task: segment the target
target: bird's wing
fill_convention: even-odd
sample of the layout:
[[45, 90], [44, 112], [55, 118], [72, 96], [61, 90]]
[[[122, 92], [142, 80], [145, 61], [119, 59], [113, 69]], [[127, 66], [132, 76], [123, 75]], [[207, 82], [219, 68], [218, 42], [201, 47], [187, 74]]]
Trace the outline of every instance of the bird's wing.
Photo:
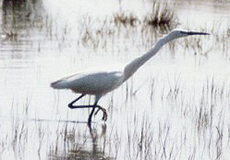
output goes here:
[[97, 72], [81, 73], [77, 74], [67, 77], [61, 79], [55, 82], [51, 83], [51, 87], [59, 89], [70, 89], [78, 93], [89, 94], [104, 94], [112, 90], [121, 84], [122, 80], [122, 72], [116, 71], [112, 72]]
[[62, 78], [54, 82], [52, 82], [50, 86], [53, 88], [58, 89], [67, 89], [69, 84], [68, 83], [69, 79], [73, 79], [71, 78], [83, 75], [80, 73], [79, 73], [66, 77]]

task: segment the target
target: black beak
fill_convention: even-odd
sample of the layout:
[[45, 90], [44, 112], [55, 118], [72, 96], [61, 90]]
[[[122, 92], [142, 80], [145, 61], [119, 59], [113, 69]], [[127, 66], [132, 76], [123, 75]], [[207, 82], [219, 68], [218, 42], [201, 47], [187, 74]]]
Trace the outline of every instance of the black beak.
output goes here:
[[211, 35], [209, 33], [201, 32], [194, 32], [190, 31], [192, 32], [184, 32], [185, 34], [190, 35]]

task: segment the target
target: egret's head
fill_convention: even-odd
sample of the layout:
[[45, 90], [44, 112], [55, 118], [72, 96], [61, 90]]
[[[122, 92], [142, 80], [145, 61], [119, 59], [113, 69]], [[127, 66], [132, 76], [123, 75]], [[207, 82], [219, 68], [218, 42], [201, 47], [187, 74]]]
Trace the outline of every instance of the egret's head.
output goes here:
[[187, 31], [178, 29], [174, 29], [176, 30], [172, 30], [169, 34], [169, 38], [170, 36], [173, 40], [174, 39], [182, 37], [185, 37], [193, 35], [211, 35], [209, 33], [201, 32]]

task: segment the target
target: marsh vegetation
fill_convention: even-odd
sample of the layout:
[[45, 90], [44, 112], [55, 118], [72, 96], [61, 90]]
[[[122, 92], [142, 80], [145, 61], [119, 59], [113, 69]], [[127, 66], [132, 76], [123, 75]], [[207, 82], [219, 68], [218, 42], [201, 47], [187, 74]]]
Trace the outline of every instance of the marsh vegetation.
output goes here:
[[[208, 159], [230, 159], [230, 138], [230, 64], [230, 47], [229, 1], [191, 2], [180, 0], [175, 0], [170, 3], [162, 1], [147, 1], [134, 0], [132, 4], [125, 0], [99, 1], [95, 2], [91, 0], [76, 2], [62, 0], [58, 3], [48, 0], [37, 0], [32, 2], [25, 1], [21, 7], [14, 7], [7, 5], [1, 1], [0, 14], [1, 33], [0, 44], [0, 159], [104, 159], [108, 160], [121, 159], [143, 159], [147, 160], [158, 159], [187, 159], [191, 160]], [[100, 113], [94, 117], [92, 128], [87, 128], [88, 109], [78, 110], [69, 110], [67, 104], [77, 96], [69, 91], [54, 91], [49, 86], [52, 81], [64, 76], [89, 68], [97, 68], [101, 66], [128, 62], [134, 58], [141, 55], [150, 49], [160, 37], [177, 27], [192, 30], [208, 32], [212, 35], [208, 37], [196, 36], [175, 41], [166, 46], [126, 83], [116, 90], [103, 98], [99, 103], [108, 110], [108, 119], [106, 123], [102, 122]], [[85, 97], [78, 103], [87, 104], [92, 101], [94, 97]]]

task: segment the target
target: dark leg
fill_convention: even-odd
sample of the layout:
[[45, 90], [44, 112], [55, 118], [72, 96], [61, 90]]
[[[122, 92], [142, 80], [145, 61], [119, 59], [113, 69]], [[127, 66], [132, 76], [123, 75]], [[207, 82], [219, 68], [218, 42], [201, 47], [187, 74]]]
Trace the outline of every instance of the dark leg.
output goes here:
[[98, 109], [96, 113], [95, 114], [99, 111], [98, 110], [102, 110], [103, 114], [102, 120], [106, 121], [107, 119], [107, 113], [105, 108], [104, 110], [104, 108], [100, 106], [95, 103], [92, 107], [93, 107], [93, 108], [89, 116], [88, 121], [88, 125], [91, 126], [92, 117], [94, 113], [95, 109], [95, 108], [99, 108]]
[[78, 105], [80, 106], [76, 105], [73, 105], [73, 104], [86, 95], [84, 94], [83, 94], [81, 95], [76, 99], [70, 103], [69, 102], [68, 107], [72, 109], [83, 108], [93, 108], [89, 116], [88, 120], [88, 124], [92, 123], [91, 122], [92, 116], [95, 110], [95, 108], [98, 108], [97, 112], [95, 114], [100, 110], [102, 110], [103, 114], [102, 120], [106, 121], [107, 119], [107, 114], [106, 109], [105, 109], [102, 107], [96, 104], [98, 103], [93, 104], [95, 105]]
[[91, 126], [92, 116], [94, 112], [97, 105], [96, 102], [93, 106], [93, 108], [88, 118], [88, 126]]
[[69, 102], [68, 107], [72, 109], [77, 108], [82, 108], [84, 107], [77, 106], [73, 106], [74, 103], [86, 95], [84, 94], [81, 95], [76, 99], [70, 103]]

